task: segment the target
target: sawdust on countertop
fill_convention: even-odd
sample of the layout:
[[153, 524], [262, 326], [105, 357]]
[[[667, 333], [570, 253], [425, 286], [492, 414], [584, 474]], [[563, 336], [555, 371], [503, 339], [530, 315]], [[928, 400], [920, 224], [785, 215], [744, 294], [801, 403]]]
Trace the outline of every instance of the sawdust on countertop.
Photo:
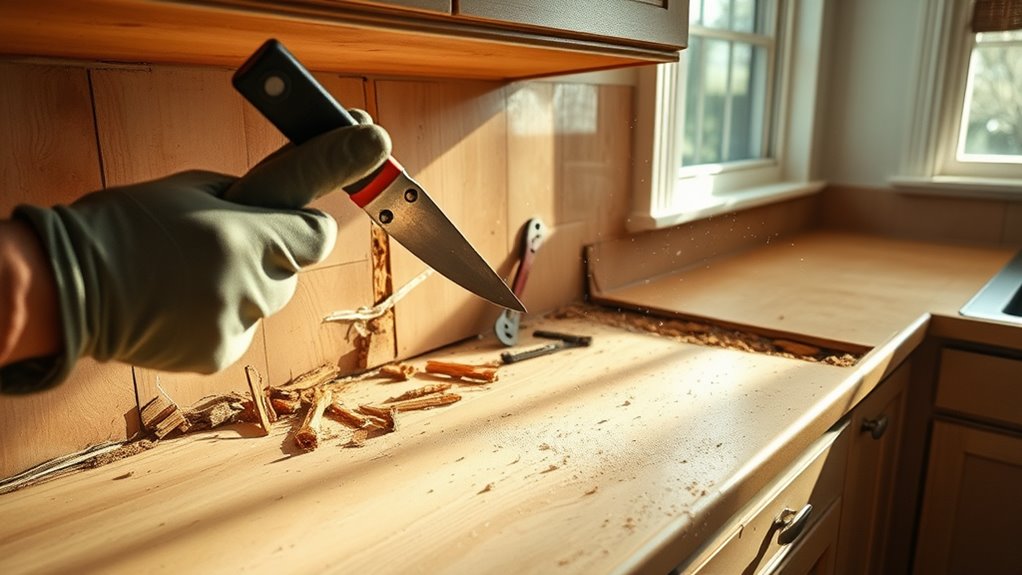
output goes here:
[[862, 354], [826, 348], [786, 338], [771, 338], [748, 331], [724, 327], [708, 323], [660, 316], [617, 308], [611, 308], [587, 304], [573, 304], [552, 312], [548, 317], [555, 319], [580, 319], [597, 322], [635, 332], [649, 333], [692, 344], [717, 347], [747, 352], [765, 354], [842, 367], [854, 366], [861, 358]]

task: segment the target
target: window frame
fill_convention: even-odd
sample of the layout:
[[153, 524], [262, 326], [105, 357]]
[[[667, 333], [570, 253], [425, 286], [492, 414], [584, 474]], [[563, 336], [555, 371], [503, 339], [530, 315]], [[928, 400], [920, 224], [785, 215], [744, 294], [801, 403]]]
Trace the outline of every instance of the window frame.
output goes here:
[[902, 190], [979, 198], [1022, 199], [1022, 164], [974, 161], [962, 162], [956, 158], [962, 124], [972, 49], [975, 41], [970, 25], [973, 3], [950, 0], [933, 0], [925, 4], [921, 33], [920, 57], [915, 92], [916, 105], [910, 135], [900, 174], [888, 179], [892, 185]]
[[[684, 96], [679, 89], [678, 75], [685, 72], [679, 62], [640, 68], [636, 89], [637, 115], [635, 142], [635, 178], [633, 188], [633, 210], [626, 224], [630, 231], [660, 229], [713, 215], [816, 193], [824, 187], [824, 182], [815, 180], [817, 156], [813, 143], [817, 128], [816, 97], [821, 79], [821, 66], [824, 61], [823, 28], [827, 1], [777, 0], [777, 34], [775, 40], [775, 67], [780, 69], [774, 80], [770, 158], [685, 167], [680, 166], [680, 148], [683, 135], [679, 129], [684, 109]], [[789, 114], [794, 109], [813, 111], [808, 114]]]

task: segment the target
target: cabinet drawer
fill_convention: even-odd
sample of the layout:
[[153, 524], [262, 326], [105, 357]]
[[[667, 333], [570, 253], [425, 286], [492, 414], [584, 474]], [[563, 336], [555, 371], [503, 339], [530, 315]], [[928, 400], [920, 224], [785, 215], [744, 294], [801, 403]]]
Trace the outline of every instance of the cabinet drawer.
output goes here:
[[[677, 569], [675, 573], [698, 573], [706, 575], [720, 573], [759, 573], [783, 560], [790, 550], [814, 525], [840, 496], [846, 466], [848, 436], [846, 424], [829, 432], [811, 446], [798, 460], [762, 491], [748, 504], [720, 531], [718, 536], [691, 559]], [[780, 542], [782, 531], [781, 519], [803, 510], [809, 504], [813, 509], [800, 528], [792, 527], [785, 534], [800, 533], [793, 540], [783, 544]]]
[[1022, 360], [1012, 359], [955, 349], [947, 348], [941, 352], [941, 363], [936, 402], [938, 408], [1012, 424], [1022, 426], [1022, 375]]

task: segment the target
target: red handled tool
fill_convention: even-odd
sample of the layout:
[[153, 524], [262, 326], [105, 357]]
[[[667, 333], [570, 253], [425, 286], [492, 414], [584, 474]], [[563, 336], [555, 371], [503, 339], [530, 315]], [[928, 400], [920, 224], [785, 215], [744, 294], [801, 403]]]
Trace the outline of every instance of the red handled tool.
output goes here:
[[[519, 264], [512, 285], [514, 295], [519, 298], [523, 295], [526, 282], [528, 278], [536, 252], [545, 240], [548, 232], [547, 228], [540, 218], [535, 217], [528, 220], [523, 227], [522, 238], [519, 253]], [[494, 329], [497, 337], [505, 346], [512, 346], [517, 342], [521, 313], [511, 309], [505, 309], [496, 319]]]
[[[408, 175], [402, 166], [391, 156], [372, 174], [344, 188], [352, 200], [391, 236], [433, 269], [470, 291], [502, 307], [519, 311], [526, 310], [515, 295], [439, 208], [420, 185]], [[357, 124], [350, 114], [330, 95], [279, 41], [271, 39], [264, 44], [238, 69], [233, 78], [234, 87], [296, 146], [329, 130]], [[304, 206], [283, 206], [297, 209]]]

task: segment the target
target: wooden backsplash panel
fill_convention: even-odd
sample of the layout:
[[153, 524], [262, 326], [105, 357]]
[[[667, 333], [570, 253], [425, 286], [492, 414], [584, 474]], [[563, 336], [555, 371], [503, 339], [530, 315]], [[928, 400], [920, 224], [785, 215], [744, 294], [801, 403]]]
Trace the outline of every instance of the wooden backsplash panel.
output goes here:
[[[393, 139], [395, 156], [424, 187], [441, 208], [490, 264], [505, 271], [510, 268], [507, 223], [507, 146], [504, 89], [498, 84], [469, 82], [453, 83], [401, 81], [378, 81], [375, 87], [378, 121], [387, 128]], [[396, 310], [398, 356], [408, 357], [482, 332], [498, 313], [497, 308], [436, 273], [399, 303]], [[391, 261], [395, 290], [403, 285], [427, 267], [395, 242], [391, 242]]]
[[822, 194], [821, 217], [823, 225], [836, 229], [859, 231], [886, 236], [942, 242], [1013, 246], [1022, 244], [1022, 234], [1019, 230], [1017, 216], [1013, 226], [1011, 209], [1019, 210], [1012, 202], [979, 197], [958, 197], [905, 193], [895, 189], [840, 185], [829, 185]]
[[625, 220], [630, 210], [632, 140], [631, 136], [634, 117], [632, 110], [632, 88], [627, 86], [608, 86], [588, 84], [556, 84], [554, 93], [557, 145], [554, 165], [558, 172], [559, 222], [588, 222], [591, 232], [586, 242], [622, 236], [625, 232]]
[[553, 103], [556, 84], [549, 82], [521, 82], [508, 86], [507, 91], [508, 151], [509, 237], [514, 238], [526, 221], [533, 217], [540, 217], [549, 228], [561, 223], [557, 191], [559, 187], [558, 171], [552, 159], [558, 156], [557, 145], [555, 111]]
[[[244, 174], [249, 163], [244, 126], [243, 100], [231, 87], [229, 70], [164, 67], [149, 69], [98, 69], [91, 71], [98, 136], [106, 184], [114, 186], [144, 181], [184, 170], [203, 169], [232, 174]], [[157, 381], [175, 402], [188, 405], [208, 395], [247, 388], [244, 365], [253, 365], [262, 373], [266, 373], [266, 357], [261, 326], [256, 333], [251, 346], [241, 359], [223, 372], [209, 376], [160, 372], [135, 368], [138, 401], [143, 404], [155, 395]]]
[[243, 102], [230, 85], [230, 71], [168, 67], [148, 69], [96, 69], [91, 72], [94, 94], [98, 132], [107, 186], [115, 186], [158, 178], [181, 170], [202, 169], [241, 175], [248, 167], [243, 119]]
[[631, 157], [632, 88], [625, 86], [540, 82], [523, 82], [508, 87], [509, 211], [509, 237], [515, 238], [524, 222], [538, 215], [552, 230], [538, 254], [522, 300], [532, 313], [541, 313], [580, 297], [583, 292], [584, 266], [582, 260], [584, 244], [624, 235], [624, 221], [629, 209]]
[[[18, 203], [45, 205], [70, 202], [84, 194], [102, 187], [86, 70], [81, 68], [0, 63], [0, 172], [0, 217], [6, 217]], [[21, 397], [0, 396], [0, 477], [5, 477], [50, 458], [79, 450], [90, 444], [125, 438], [137, 429], [137, 416], [134, 412], [135, 398], [129, 367], [121, 364], [101, 364], [87, 359], [80, 362], [63, 385], [44, 393]]]
[[[537, 260], [523, 300], [537, 312], [577, 299], [582, 294], [582, 245], [610, 229], [599, 218], [619, 211], [608, 192], [618, 170], [628, 173], [628, 154], [613, 152], [630, 140], [625, 109], [630, 106], [630, 89], [599, 86], [599, 102], [619, 101], [621, 115], [604, 111], [614, 122], [597, 121], [596, 132], [558, 133], [567, 124], [559, 115], [574, 114], [578, 99], [556, 99], [561, 84], [538, 81], [505, 86], [496, 83], [380, 80], [366, 84], [361, 79], [319, 75], [320, 80], [347, 106], [369, 108], [394, 137], [395, 153], [495, 268], [509, 277], [515, 268], [517, 232], [526, 218], [540, 214], [553, 229]], [[9, 127], [0, 134], [0, 144], [11, 152], [3, 158], [3, 209], [27, 198], [38, 203], [64, 202], [105, 185], [134, 183], [186, 169], [201, 168], [240, 174], [284, 143], [283, 137], [229, 87], [230, 71], [174, 67], [130, 68], [3, 65], [0, 69], [0, 116]], [[187, 404], [207, 394], [245, 388], [243, 365], [254, 364], [271, 383], [279, 383], [323, 361], [337, 361], [345, 371], [354, 367], [354, 348], [347, 324], [322, 324], [319, 318], [331, 311], [374, 303], [368, 219], [341, 194], [332, 194], [314, 204], [337, 218], [340, 229], [339, 245], [326, 261], [302, 273], [295, 297], [285, 310], [265, 322], [248, 354], [227, 372], [207, 377], [161, 373], [139, 369], [134, 372], [141, 395], [153, 394], [157, 378], [175, 400]], [[122, 439], [137, 425], [130, 367], [83, 360], [68, 383], [52, 393], [21, 399], [0, 398], [1, 430], [18, 447], [0, 452], [0, 474], [8, 475], [43, 460], [107, 438]], [[438, 275], [427, 281], [398, 306], [396, 335], [400, 356], [406, 357], [490, 330], [499, 310]], [[426, 267], [394, 242], [391, 263], [397, 288]], [[566, 173], [557, 167], [566, 158], [575, 166]], [[366, 87], [374, 99], [365, 102]]]

